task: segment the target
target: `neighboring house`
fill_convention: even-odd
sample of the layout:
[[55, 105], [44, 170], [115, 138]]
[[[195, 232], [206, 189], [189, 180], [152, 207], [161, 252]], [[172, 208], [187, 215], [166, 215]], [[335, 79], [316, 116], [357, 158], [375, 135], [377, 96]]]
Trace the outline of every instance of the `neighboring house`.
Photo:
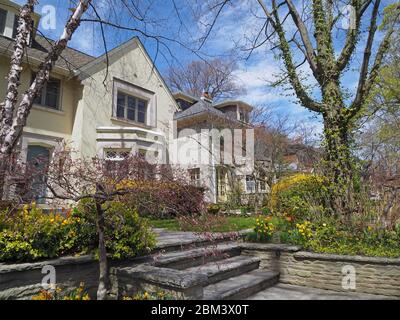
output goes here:
[[283, 161], [288, 171], [292, 172], [296, 172], [313, 173], [315, 169], [315, 164], [321, 156], [319, 150], [315, 148], [305, 145], [302, 143], [292, 143], [288, 145], [288, 146], [283, 157]]
[[[258, 188], [256, 188], [254, 176], [254, 159], [254, 149], [247, 150], [246, 137], [244, 129], [251, 129], [249, 122], [249, 114], [253, 108], [245, 102], [237, 100], [227, 100], [214, 103], [206, 92], [200, 99], [181, 92], [176, 92], [174, 96], [181, 110], [175, 114], [178, 138], [174, 141], [179, 144], [177, 153], [181, 158], [176, 160], [183, 166], [187, 168], [190, 178], [194, 184], [206, 187], [206, 197], [209, 202], [216, 203], [222, 203], [230, 200], [229, 195], [235, 196], [241, 199], [243, 194], [253, 194], [257, 192], [266, 193], [268, 189], [264, 182], [258, 182]], [[237, 132], [242, 132], [242, 144], [236, 145], [229, 139], [234, 137], [233, 129]], [[239, 155], [239, 160], [231, 155], [235, 152]], [[216, 135], [210, 134], [215, 129]], [[185, 157], [186, 162], [182, 161], [182, 157]], [[261, 163], [266, 159], [260, 159]]]
[[[70, 142], [79, 155], [87, 157], [96, 155], [113, 160], [117, 160], [129, 153], [137, 152], [151, 154], [155, 157], [166, 156], [160, 152], [165, 146], [174, 114], [179, 108], [173, 96], [138, 38], [133, 38], [108, 53], [109, 65], [106, 69], [106, 56], [93, 57], [68, 47], [56, 63], [50, 79], [33, 106], [18, 147], [22, 161], [35, 161], [38, 155], [49, 159], [60, 141]], [[16, 15], [20, 7], [10, 1], [2, 0], [0, 7], [0, 78], [5, 79], [8, 72], [13, 49], [16, 26]], [[21, 79], [20, 93], [26, 91], [40, 63], [47, 53], [52, 42], [37, 34], [33, 33], [30, 40], [30, 45], [27, 49]], [[0, 88], [0, 97], [4, 97], [7, 84], [6, 80], [2, 80]], [[43, 196], [45, 189], [37, 188], [35, 197]], [[40, 15], [34, 14], [35, 30], [39, 23]]]

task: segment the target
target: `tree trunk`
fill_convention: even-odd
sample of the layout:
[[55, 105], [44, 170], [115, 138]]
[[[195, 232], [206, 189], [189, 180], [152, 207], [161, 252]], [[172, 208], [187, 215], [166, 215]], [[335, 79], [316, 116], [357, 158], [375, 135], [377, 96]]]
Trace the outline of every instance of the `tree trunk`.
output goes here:
[[332, 210], [335, 215], [346, 215], [348, 218], [354, 209], [353, 192], [353, 185], [352, 180], [353, 176], [349, 136], [349, 128], [339, 109], [339, 112], [330, 112], [330, 114], [324, 116], [324, 131], [325, 139], [324, 143], [325, 151], [325, 159], [324, 168], [325, 174], [332, 183], [331, 190], [331, 197], [330, 201]]
[[3, 199], [5, 186], [6, 177], [8, 166], [9, 160], [9, 156], [4, 154], [0, 154], [0, 201]]
[[105, 213], [102, 207], [102, 203], [96, 199], [97, 224], [98, 238], [99, 244], [98, 242], [99, 256], [99, 282], [97, 294], [97, 300], [103, 300], [107, 299], [109, 293], [110, 287], [109, 271], [108, 268], [107, 254], [105, 242]]

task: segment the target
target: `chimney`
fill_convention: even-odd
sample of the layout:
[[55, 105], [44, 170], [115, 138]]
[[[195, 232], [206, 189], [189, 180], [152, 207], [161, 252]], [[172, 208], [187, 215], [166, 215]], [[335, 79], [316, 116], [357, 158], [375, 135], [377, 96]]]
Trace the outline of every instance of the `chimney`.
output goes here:
[[213, 102], [211, 95], [207, 92], [209, 91], [204, 91], [204, 89], [201, 97], [201, 101], [202, 100], [204, 101], [212, 104]]

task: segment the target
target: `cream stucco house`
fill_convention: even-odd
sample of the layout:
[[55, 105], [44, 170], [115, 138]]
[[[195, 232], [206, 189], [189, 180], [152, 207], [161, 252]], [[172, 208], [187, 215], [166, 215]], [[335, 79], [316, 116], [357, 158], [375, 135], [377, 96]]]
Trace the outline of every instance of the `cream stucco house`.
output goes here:
[[[251, 169], [245, 155], [243, 164], [220, 165], [215, 160], [215, 156], [220, 155], [220, 139], [217, 143], [210, 138], [210, 133], [203, 133], [202, 129], [218, 128], [220, 129], [247, 128], [251, 106], [241, 101], [224, 101], [216, 103], [200, 98], [193, 97], [181, 92], [172, 94], [139, 39], [133, 38], [108, 52], [108, 65], [106, 56], [94, 57], [70, 48], [64, 51], [61, 58], [57, 61], [50, 80], [34, 103], [18, 147], [20, 151], [21, 161], [34, 162], [38, 155], [50, 159], [53, 150], [63, 141], [68, 142], [81, 157], [101, 156], [115, 161], [131, 153], [141, 153], [159, 161], [178, 165], [187, 169], [188, 177], [195, 183], [205, 187], [207, 200], [211, 202], [225, 202], [229, 191], [229, 172], [234, 172], [241, 180], [244, 193], [254, 193], [252, 180], [247, 177]], [[8, 73], [16, 27], [16, 16], [20, 7], [9, 0], [2, 0], [0, 7], [0, 76], [3, 80]], [[47, 53], [52, 41], [33, 32], [26, 54], [21, 81], [20, 92], [24, 92], [30, 84], [39, 64]], [[192, 129], [189, 135], [190, 139], [205, 139], [206, 143], [194, 149], [213, 155], [206, 162], [198, 163], [194, 161], [182, 163], [185, 153], [186, 137], [178, 137], [186, 129]], [[0, 97], [4, 97], [7, 83], [1, 79]], [[46, 193], [45, 188], [37, 188], [35, 197], [39, 198]], [[39, 23], [40, 15], [34, 14], [35, 30]]]
[[[57, 62], [50, 79], [39, 98], [35, 101], [19, 144], [22, 161], [32, 161], [39, 155], [50, 157], [53, 149], [62, 141], [68, 141], [80, 155], [85, 157], [97, 155], [117, 159], [127, 153], [140, 152], [152, 153], [157, 157], [160, 151], [165, 145], [170, 123], [173, 119], [174, 112], [178, 111], [178, 105], [139, 39], [133, 38], [108, 53], [109, 60], [108, 69], [105, 56], [93, 57], [68, 47]], [[10, 57], [12, 53], [16, 26], [15, 22], [19, 7], [12, 2], [2, 1], [0, 5], [0, 78], [5, 79], [9, 69]], [[24, 92], [28, 87], [38, 65], [49, 49], [50, 41], [38, 34], [32, 34], [31, 43], [26, 53], [24, 69], [22, 74], [20, 92]], [[4, 98], [7, 82], [1, 79], [0, 96]], [[36, 27], [39, 22], [40, 16], [35, 14], [34, 19]]]

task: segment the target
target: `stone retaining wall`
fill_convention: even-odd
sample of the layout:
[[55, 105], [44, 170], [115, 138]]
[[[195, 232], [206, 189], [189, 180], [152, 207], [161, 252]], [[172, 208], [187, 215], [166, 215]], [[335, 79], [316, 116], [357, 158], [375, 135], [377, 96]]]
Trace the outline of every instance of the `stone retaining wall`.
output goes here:
[[[261, 244], [245, 243], [242, 248], [242, 255], [258, 256], [261, 260], [260, 267], [274, 271], [280, 272], [280, 282], [283, 283], [346, 292], [352, 291], [352, 292], [384, 295], [391, 296], [400, 296], [400, 259], [354, 256], [350, 256], [327, 254], [320, 254], [302, 251], [300, 247], [287, 245], [273, 244]], [[346, 270], [355, 270], [355, 289], [346, 289], [342, 287], [342, 282], [346, 275]]]
[[[30, 299], [32, 296], [37, 294], [43, 287], [41, 281], [47, 275], [42, 273], [43, 267], [49, 265], [54, 267], [56, 272], [56, 281], [57, 285], [67, 289], [70, 288], [75, 288], [79, 286], [80, 282], [84, 282], [85, 288], [93, 300], [96, 296], [99, 275], [98, 262], [92, 255], [86, 255], [77, 257], [69, 256], [56, 259], [32, 263], [26, 263], [12, 264], [0, 263], [0, 300]], [[110, 267], [131, 267], [148, 261], [149, 257], [140, 257], [135, 259], [119, 262], [110, 261]]]

